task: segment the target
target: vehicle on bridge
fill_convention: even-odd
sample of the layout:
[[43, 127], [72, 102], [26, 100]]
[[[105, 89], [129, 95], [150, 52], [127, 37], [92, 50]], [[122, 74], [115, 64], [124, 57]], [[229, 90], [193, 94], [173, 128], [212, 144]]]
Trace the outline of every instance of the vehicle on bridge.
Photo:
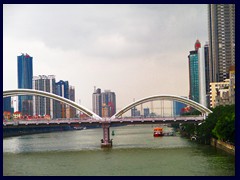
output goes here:
[[159, 127], [155, 127], [154, 130], [153, 136], [156, 137], [163, 136], [164, 135], [163, 132], [163, 128]]

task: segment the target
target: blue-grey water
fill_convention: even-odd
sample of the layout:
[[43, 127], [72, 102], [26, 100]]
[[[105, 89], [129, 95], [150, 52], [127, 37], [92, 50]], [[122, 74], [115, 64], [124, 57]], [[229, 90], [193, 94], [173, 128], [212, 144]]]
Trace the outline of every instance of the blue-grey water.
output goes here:
[[[110, 131], [114, 130], [115, 135], [110, 137], [114, 140], [112, 149], [101, 149], [100, 142], [103, 133], [101, 128], [72, 131], [55, 132], [51, 133], [28, 135], [6, 138], [3, 139], [3, 176], [30, 176], [34, 175], [39, 176], [87, 176], [104, 175], [109, 176], [113, 175], [146, 176], [203, 176], [235, 176], [235, 156], [229, 154], [208, 145], [199, 145], [194, 142], [179, 136], [175, 136], [153, 137], [153, 125], [137, 125], [131, 126], [112, 127]], [[174, 131], [171, 128], [164, 126], [164, 131]]]

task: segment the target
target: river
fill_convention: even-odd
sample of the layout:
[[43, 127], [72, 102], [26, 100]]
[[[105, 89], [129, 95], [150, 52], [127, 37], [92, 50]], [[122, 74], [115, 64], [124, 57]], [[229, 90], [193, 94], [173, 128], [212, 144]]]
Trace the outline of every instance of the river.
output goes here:
[[[179, 136], [175, 136], [153, 137], [153, 125], [132, 125], [128, 126], [112, 127], [110, 131], [114, 130], [115, 135], [110, 137], [114, 140], [112, 149], [101, 149], [100, 142], [103, 133], [101, 128], [71, 131], [56, 132], [5, 138], [3, 140], [3, 175], [6, 176], [70, 176], [99, 176], [103, 175], [108, 176], [179, 176], [235, 176], [235, 156], [229, 154], [208, 145], [200, 145], [194, 142]], [[172, 128], [164, 126], [164, 131], [173, 131]]]

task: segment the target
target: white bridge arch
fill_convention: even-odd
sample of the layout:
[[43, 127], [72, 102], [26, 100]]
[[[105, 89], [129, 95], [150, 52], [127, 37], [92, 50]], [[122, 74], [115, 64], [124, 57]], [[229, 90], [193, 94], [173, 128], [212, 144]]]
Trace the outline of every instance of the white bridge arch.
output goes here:
[[163, 94], [161, 95], [156, 95], [144, 98], [130, 104], [125, 107], [111, 117], [111, 119], [114, 119], [119, 117], [126, 112], [132, 108], [141, 104], [156, 100], [166, 100], [177, 101], [190, 106], [201, 112], [205, 117], [206, 114], [206, 116], [210, 113], [212, 113], [212, 111], [206, 107], [192, 100], [179, 96], [173, 95]]
[[98, 120], [102, 120], [102, 118], [90, 110], [68, 99], [62, 97], [55, 94], [50, 93], [48, 92], [31, 89], [18, 89], [14, 90], [9, 90], [3, 91], [3, 98], [11, 96], [26, 95], [34, 95], [46, 97], [52, 99], [65, 103], [70, 106], [76, 108], [76, 109], [81, 111], [88, 115], [94, 119]]

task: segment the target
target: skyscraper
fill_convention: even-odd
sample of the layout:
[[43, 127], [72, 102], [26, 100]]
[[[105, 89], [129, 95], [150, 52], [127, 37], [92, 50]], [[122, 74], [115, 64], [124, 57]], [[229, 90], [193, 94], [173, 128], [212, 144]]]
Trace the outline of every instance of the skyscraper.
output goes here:
[[[34, 59], [27, 54], [26, 55], [22, 54], [22, 55], [17, 57], [18, 65], [18, 88], [21, 89], [32, 89], [33, 67], [32, 64], [32, 59]], [[32, 103], [32, 96], [18, 96], [18, 110], [22, 112], [23, 115], [27, 115], [25, 114], [31, 115], [33, 114]]]
[[[50, 115], [52, 119], [54, 116], [55, 118], [55, 112], [54, 108], [55, 100], [44, 97], [38, 96], [34, 96], [33, 99], [33, 115]], [[55, 95], [55, 76], [53, 75], [45, 76], [47, 75], [41, 75], [37, 76], [34, 76], [33, 79], [33, 89], [39, 90], [47, 92], [54, 93]]]
[[[69, 85], [68, 81], [66, 81], [60, 80], [60, 81], [56, 83], [56, 89], [55, 93], [58, 95], [63, 97], [69, 99]], [[56, 114], [56, 118], [66, 118], [66, 114], [67, 112], [66, 110], [68, 106], [65, 104], [58, 101], [57, 100], [55, 106]]]
[[210, 70], [209, 63], [210, 65], [209, 58], [209, 45], [207, 41], [204, 46], [204, 51], [205, 67], [205, 76], [206, 92], [206, 103], [207, 107], [210, 107]]
[[[75, 102], [75, 87], [74, 86], [70, 86], [69, 91], [69, 99]], [[69, 111], [70, 109], [69, 117], [72, 118], [76, 117], [76, 109], [72, 107], [70, 107]]]
[[94, 93], [92, 95], [92, 108], [94, 109], [92, 109], [94, 113], [95, 113], [101, 117], [102, 117], [102, 105], [101, 94], [101, 90], [100, 88], [96, 89], [94, 87]]
[[182, 103], [177, 101], [173, 101], [173, 114], [174, 116], [178, 116], [181, 115], [182, 111], [182, 109], [186, 107], [186, 105]]
[[97, 114], [101, 117], [110, 117], [116, 113], [116, 97], [115, 92], [111, 92], [110, 90], [106, 90], [103, 92], [102, 93], [100, 88], [96, 89], [94, 87], [94, 92], [92, 95], [92, 102], [93, 112]]
[[192, 51], [190, 51], [190, 53], [188, 57], [189, 71], [189, 83], [190, 87], [189, 98], [197, 102], [199, 102], [199, 66], [198, 55], [198, 51], [196, 50]]
[[11, 97], [5, 97], [7, 98], [3, 98], [3, 113], [5, 111], [14, 113], [12, 112], [11, 101]]
[[106, 105], [107, 106], [109, 110], [108, 109], [108, 113], [107, 117], [109, 117], [113, 116], [116, 112], [116, 97], [115, 93], [110, 91], [111, 90], [105, 90], [105, 91], [101, 93], [102, 99], [101, 97], [102, 101], [102, 105]]
[[205, 71], [206, 73], [205, 58], [205, 53], [204, 48], [199, 48], [198, 50], [198, 54], [199, 70], [199, 103], [206, 107], [207, 106], [206, 95], [206, 78]]
[[209, 4], [208, 7], [208, 19], [209, 47], [209, 54], [210, 82], [222, 82], [229, 77], [229, 69], [231, 65], [235, 65], [235, 4]]
[[144, 116], [145, 118], [149, 116], [150, 112], [149, 108], [144, 108]]

